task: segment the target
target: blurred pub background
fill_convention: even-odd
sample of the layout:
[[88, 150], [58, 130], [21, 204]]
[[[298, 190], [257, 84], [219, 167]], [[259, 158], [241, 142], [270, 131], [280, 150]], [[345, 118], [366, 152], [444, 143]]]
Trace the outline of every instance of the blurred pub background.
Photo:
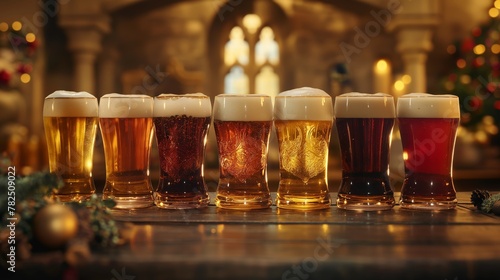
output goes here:
[[[202, 92], [212, 97], [221, 93], [265, 93], [273, 96], [284, 90], [305, 86], [323, 89], [333, 97], [348, 91], [391, 93], [395, 97], [412, 92], [452, 93], [460, 96], [462, 113], [460, 129], [456, 147], [454, 176], [457, 190], [462, 191], [478, 188], [500, 190], [500, 137], [498, 131], [500, 119], [500, 1], [484, 0], [471, 1], [435, 0], [363, 0], [343, 1], [313, 0], [67, 0], [21, 0], [2, 2], [0, 16], [0, 149], [9, 155], [18, 169], [24, 174], [48, 168], [42, 117], [43, 98], [57, 89], [87, 91], [98, 97], [111, 92], [148, 94]], [[210, 190], [214, 192], [218, 175], [217, 149], [213, 129], [210, 133], [206, 153], [205, 175]], [[399, 133], [396, 127], [393, 134], [391, 173], [396, 191], [400, 188], [403, 170]], [[329, 163], [330, 190], [336, 191], [340, 180], [338, 138], [333, 132]], [[102, 187], [105, 174], [102, 143], [98, 135], [95, 149], [93, 174], [98, 187]], [[270, 189], [276, 191], [278, 174], [276, 138], [272, 136], [269, 163]], [[153, 182], [158, 175], [158, 155], [153, 147], [150, 166]]]

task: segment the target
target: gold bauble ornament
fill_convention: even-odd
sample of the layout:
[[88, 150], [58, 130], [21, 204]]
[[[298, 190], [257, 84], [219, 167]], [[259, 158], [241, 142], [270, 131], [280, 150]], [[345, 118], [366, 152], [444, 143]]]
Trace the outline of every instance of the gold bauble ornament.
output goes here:
[[78, 231], [78, 220], [77, 216], [73, 210], [67, 206], [60, 204], [49, 204], [40, 209], [35, 216], [34, 221], [34, 236], [43, 246], [54, 249], [59, 248], [66, 244], [70, 240], [75, 237]]

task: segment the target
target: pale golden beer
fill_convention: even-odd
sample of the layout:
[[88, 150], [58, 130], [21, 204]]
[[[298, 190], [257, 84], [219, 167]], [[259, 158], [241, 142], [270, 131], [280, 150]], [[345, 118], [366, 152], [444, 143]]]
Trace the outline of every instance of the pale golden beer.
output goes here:
[[272, 203], [267, 178], [267, 161], [269, 140], [273, 117], [272, 101], [270, 96], [259, 94], [244, 95], [240, 94], [221, 94], [215, 97], [214, 112], [214, 125], [218, 147], [220, 177], [217, 190], [216, 206], [221, 208], [245, 210], [269, 208]]
[[148, 207], [152, 205], [152, 188], [149, 173], [149, 159], [153, 134], [153, 98], [145, 95], [133, 95], [107, 94], [100, 98], [99, 108], [100, 126], [103, 140], [106, 166], [106, 181], [103, 192], [103, 198], [113, 198], [117, 204], [115, 208], [131, 209]]
[[288, 209], [309, 210], [329, 208], [331, 203], [328, 186], [327, 174], [328, 160], [328, 150], [333, 120], [333, 110], [331, 97], [322, 90], [310, 88], [300, 88], [281, 93], [276, 97], [274, 113], [279, 149], [280, 178], [276, 204], [279, 208]]
[[56, 195], [62, 201], [81, 201], [90, 197], [95, 191], [94, 181], [92, 177], [93, 157], [93, 153], [97, 127], [98, 117], [98, 108], [97, 99], [89, 93], [80, 92], [56, 91], [45, 98], [43, 111], [45, 132], [48, 150], [49, 166], [50, 171], [61, 177], [65, 185], [57, 191]]

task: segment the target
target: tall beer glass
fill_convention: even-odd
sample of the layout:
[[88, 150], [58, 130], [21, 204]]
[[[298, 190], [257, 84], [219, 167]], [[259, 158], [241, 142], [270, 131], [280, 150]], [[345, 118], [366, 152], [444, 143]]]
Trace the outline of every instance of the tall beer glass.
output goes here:
[[328, 150], [333, 120], [333, 110], [331, 97], [322, 90], [310, 88], [300, 88], [280, 93], [275, 100], [275, 125], [279, 147], [279, 155], [280, 177], [276, 203], [279, 208], [307, 210], [329, 208], [331, 203], [328, 187], [327, 175], [328, 159]]
[[455, 208], [457, 201], [452, 176], [452, 167], [457, 128], [459, 124], [460, 113], [458, 97], [453, 95], [435, 95], [418, 93], [404, 95], [398, 99], [397, 113], [403, 148], [403, 155], [405, 170], [405, 177], [401, 192], [401, 206], [405, 208], [436, 210]]
[[350, 210], [384, 210], [391, 209], [394, 204], [394, 198], [389, 179], [389, 155], [392, 131], [395, 119], [395, 109], [393, 96], [380, 93], [375, 94], [347, 93], [336, 97], [334, 106], [335, 120], [341, 150], [342, 170], [342, 178], [337, 199], [337, 207]]
[[81, 201], [87, 199], [95, 192], [95, 188], [92, 176], [93, 158], [93, 154], [98, 120], [98, 108], [97, 99], [89, 93], [83, 92], [56, 91], [45, 98], [43, 112], [45, 133], [48, 147], [49, 167], [50, 171], [60, 176], [64, 182], [64, 186], [58, 190], [57, 195], [61, 201]]
[[103, 198], [113, 198], [117, 203], [116, 208], [129, 209], [148, 207], [152, 205], [152, 189], [149, 174], [149, 160], [153, 131], [153, 98], [145, 95], [106, 94], [100, 98], [99, 110], [101, 134], [103, 139], [106, 167], [106, 181], [103, 193]]
[[155, 98], [154, 109], [154, 121], [158, 146], [160, 163], [160, 178], [158, 186], [154, 194], [154, 200], [157, 207], [168, 209], [177, 209], [200, 208], [208, 205], [208, 197], [207, 188], [204, 181], [203, 169], [204, 153], [211, 116], [211, 105], [210, 98], [203, 93], [181, 95], [163, 94]]
[[237, 94], [222, 94], [215, 97], [214, 110], [214, 125], [219, 152], [220, 179], [217, 190], [216, 203], [218, 207], [230, 209], [257, 209], [268, 208], [272, 203], [268, 187], [267, 172], [267, 160], [269, 139], [273, 116], [272, 111], [272, 101], [269, 96], [258, 94], [245, 95]]

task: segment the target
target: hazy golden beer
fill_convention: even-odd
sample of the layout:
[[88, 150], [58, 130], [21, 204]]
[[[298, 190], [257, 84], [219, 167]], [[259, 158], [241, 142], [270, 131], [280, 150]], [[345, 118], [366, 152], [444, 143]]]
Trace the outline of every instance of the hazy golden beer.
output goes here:
[[391, 209], [395, 203], [389, 177], [389, 155], [392, 131], [395, 119], [395, 110], [393, 97], [387, 94], [377, 93], [379, 94], [348, 93], [336, 97], [334, 106], [335, 122], [338, 134], [341, 152], [342, 174], [342, 180], [338, 191], [337, 204], [338, 208], [353, 210], [384, 210]]
[[398, 99], [397, 114], [403, 149], [403, 155], [405, 171], [405, 178], [402, 186], [400, 203], [403, 208], [433, 210], [452, 209], [456, 207], [457, 201], [452, 172], [452, 168], [456, 135], [460, 117], [459, 98], [454, 95], [436, 95], [421, 93], [415, 93], [402, 96]]
[[204, 153], [208, 131], [211, 120], [211, 103], [209, 97], [201, 93], [180, 95], [170, 94], [163, 94], [155, 98], [154, 105], [154, 121], [158, 146], [160, 163], [160, 179], [154, 194], [155, 205], [161, 208], [172, 209], [200, 208], [208, 205], [209, 198], [203, 172]]
[[80, 201], [85, 199], [95, 192], [95, 188], [92, 176], [93, 158], [93, 154], [98, 118], [98, 108], [97, 99], [89, 93], [81, 92], [56, 91], [45, 98], [43, 112], [45, 133], [48, 147], [49, 167], [50, 171], [60, 176], [64, 182], [64, 186], [58, 190], [57, 195], [62, 201]]
[[222, 94], [215, 97], [214, 110], [214, 125], [219, 152], [220, 177], [217, 190], [216, 203], [218, 207], [230, 209], [257, 209], [268, 208], [272, 203], [267, 181], [267, 159], [270, 131], [272, 126], [273, 112], [271, 96], [256, 94], [245, 95], [239, 94]]
[[275, 100], [275, 109], [274, 113], [279, 149], [280, 178], [276, 204], [279, 208], [308, 210], [328, 208], [331, 203], [328, 187], [327, 175], [328, 159], [328, 150], [333, 120], [332, 98], [322, 90], [311, 88], [300, 88], [280, 93]]
[[152, 188], [149, 173], [149, 159], [153, 133], [153, 98], [145, 95], [107, 94], [101, 97], [99, 106], [100, 126], [103, 140], [106, 166], [106, 181], [103, 193], [103, 198], [113, 198], [117, 204], [116, 208], [130, 209], [147, 207], [152, 205]]

